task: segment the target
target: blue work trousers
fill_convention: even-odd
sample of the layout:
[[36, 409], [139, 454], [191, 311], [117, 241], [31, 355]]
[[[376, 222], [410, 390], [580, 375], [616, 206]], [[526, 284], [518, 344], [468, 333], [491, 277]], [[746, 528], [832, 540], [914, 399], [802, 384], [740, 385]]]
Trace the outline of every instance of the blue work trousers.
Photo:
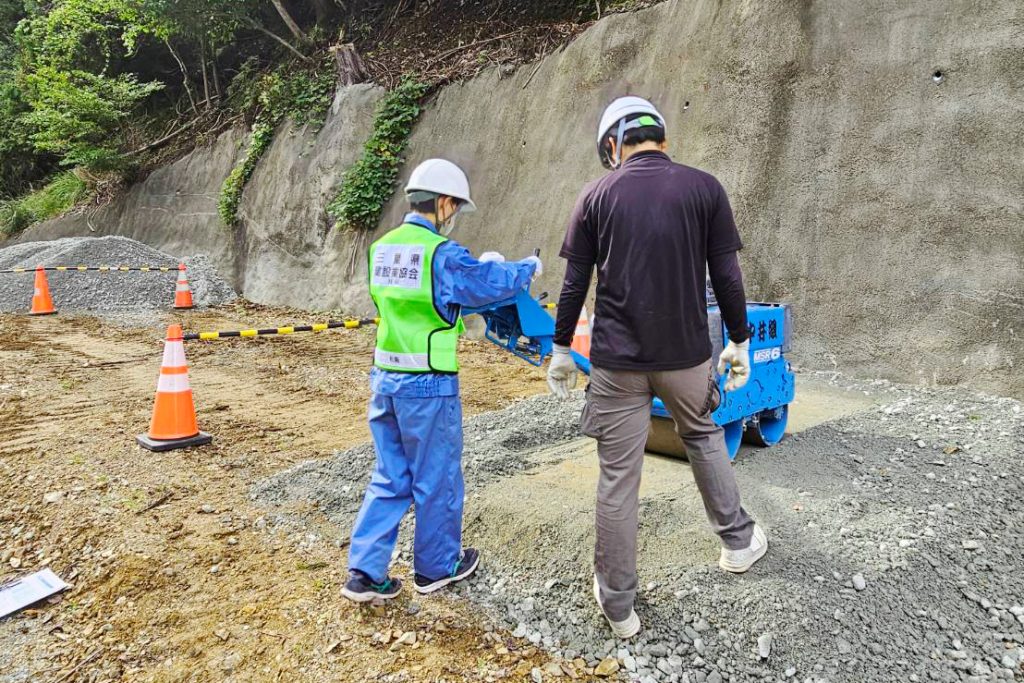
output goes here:
[[374, 393], [369, 406], [369, 424], [376, 451], [376, 464], [351, 536], [349, 568], [362, 571], [374, 582], [381, 583], [386, 578], [401, 521], [411, 505], [415, 504], [414, 571], [433, 580], [451, 575], [460, 557], [464, 493], [461, 457], [463, 448], [462, 411], [460, 396], [422, 397], [398, 397]]

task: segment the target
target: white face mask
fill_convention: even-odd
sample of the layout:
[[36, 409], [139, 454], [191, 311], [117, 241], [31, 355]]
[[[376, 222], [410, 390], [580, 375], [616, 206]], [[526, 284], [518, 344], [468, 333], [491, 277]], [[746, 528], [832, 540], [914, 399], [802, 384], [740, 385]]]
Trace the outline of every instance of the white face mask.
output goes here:
[[458, 212], [456, 212], [444, 223], [439, 226], [439, 233], [443, 236], [447, 237], [453, 232], [456, 226], [456, 219], [458, 215]]

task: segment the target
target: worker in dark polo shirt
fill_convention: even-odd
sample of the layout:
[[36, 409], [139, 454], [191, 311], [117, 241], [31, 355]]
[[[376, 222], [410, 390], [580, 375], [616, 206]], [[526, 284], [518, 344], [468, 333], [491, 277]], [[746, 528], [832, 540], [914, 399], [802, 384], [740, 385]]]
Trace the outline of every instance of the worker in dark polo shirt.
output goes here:
[[554, 395], [567, 399], [578, 374], [568, 349], [596, 266], [597, 286], [591, 357], [592, 370], [582, 422], [584, 433], [597, 439], [600, 470], [596, 507], [595, 596], [616, 637], [628, 638], [640, 631], [640, 621], [633, 607], [637, 586], [638, 492], [653, 395], [661, 398], [671, 414], [684, 445], [712, 528], [722, 541], [720, 568], [737, 573], [745, 572], [767, 551], [766, 535], [743, 508], [721, 428], [710, 418], [720, 401], [707, 322], [705, 277], [708, 272], [730, 339], [720, 358], [718, 373], [729, 371], [726, 392], [744, 385], [750, 369], [744, 287], [737, 255], [742, 246], [724, 188], [711, 174], [672, 162], [667, 154], [665, 119], [650, 102], [634, 96], [614, 100], [602, 117], [598, 132], [598, 154], [610, 173], [585, 187], [575, 206], [560, 255], [568, 261], [559, 302], [554, 351], [547, 379]]

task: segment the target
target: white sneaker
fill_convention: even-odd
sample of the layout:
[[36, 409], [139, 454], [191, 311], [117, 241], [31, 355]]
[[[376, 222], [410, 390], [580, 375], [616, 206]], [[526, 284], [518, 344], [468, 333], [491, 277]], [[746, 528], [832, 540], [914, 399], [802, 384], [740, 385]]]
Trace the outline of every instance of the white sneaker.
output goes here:
[[641, 629], [641, 622], [635, 610], [631, 610], [630, 616], [626, 620], [617, 622], [612, 620], [604, 611], [600, 598], [600, 588], [596, 576], [594, 576], [593, 585], [593, 593], [596, 600], [610, 626], [612, 631], [616, 638], [621, 639], [628, 639], [636, 635]]
[[743, 573], [749, 570], [751, 566], [765, 555], [768, 547], [768, 542], [765, 534], [759, 525], [755, 524], [752, 539], [748, 548], [737, 550], [722, 548], [719, 563], [720, 568], [726, 571], [734, 573]]

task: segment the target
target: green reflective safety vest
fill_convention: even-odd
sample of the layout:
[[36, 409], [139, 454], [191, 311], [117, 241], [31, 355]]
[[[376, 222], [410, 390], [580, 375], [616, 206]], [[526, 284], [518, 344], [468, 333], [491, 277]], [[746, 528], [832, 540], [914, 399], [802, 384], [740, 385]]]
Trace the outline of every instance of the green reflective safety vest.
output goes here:
[[460, 316], [453, 325], [446, 321], [435, 307], [432, 272], [434, 252], [447, 239], [423, 227], [407, 223], [391, 231], [371, 245], [369, 253], [370, 292], [379, 314], [375, 354], [375, 366], [384, 370], [413, 373], [441, 372], [454, 373], [458, 371], [457, 342], [464, 325]]

